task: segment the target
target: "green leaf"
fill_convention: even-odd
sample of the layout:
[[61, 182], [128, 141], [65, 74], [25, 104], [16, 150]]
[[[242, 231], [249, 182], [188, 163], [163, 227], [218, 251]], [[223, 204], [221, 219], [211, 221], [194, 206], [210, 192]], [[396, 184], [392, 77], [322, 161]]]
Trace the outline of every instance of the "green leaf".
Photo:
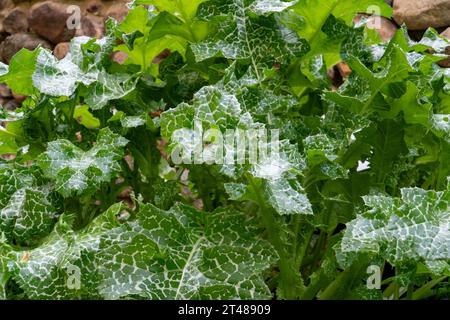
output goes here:
[[152, 299], [270, 299], [270, 293], [261, 275], [273, 263], [275, 258], [271, 246], [259, 237], [256, 227], [252, 218], [242, 213], [228, 209], [220, 209], [212, 213], [204, 213], [180, 204], [167, 211], [163, 211], [151, 205], [142, 205], [135, 221], [111, 232], [102, 243], [104, 249], [99, 257], [104, 271], [101, 292], [108, 299], [115, 299], [132, 295]]
[[[313, 214], [311, 202], [310, 203], [306, 194], [301, 186], [297, 181], [280, 178], [281, 179], [269, 180], [256, 180], [256, 183], [262, 185], [262, 190], [266, 200], [267, 205], [271, 206], [279, 215], [289, 215], [300, 214], [311, 215]], [[251, 200], [258, 203], [258, 197], [248, 185], [240, 183], [226, 183], [224, 187], [229, 196], [230, 200], [237, 201], [246, 201]]]
[[443, 136], [450, 144], [450, 115], [448, 114], [433, 114], [432, 119], [433, 129], [439, 134], [437, 135]]
[[52, 96], [71, 96], [77, 88], [79, 83], [82, 83], [88, 85], [96, 81], [99, 72], [95, 70], [86, 73], [76, 64], [75, 57], [73, 57], [73, 51], [69, 52], [64, 59], [60, 60], [53, 56], [51, 52], [47, 50], [41, 50], [37, 56], [36, 69], [32, 77], [34, 86], [42, 93]]
[[321, 176], [333, 179], [343, 178], [347, 178], [348, 172], [338, 161], [339, 156], [338, 155], [339, 151], [342, 147], [341, 143], [325, 134], [318, 134], [313, 136], [309, 136], [304, 139], [304, 150], [309, 168], [317, 170], [316, 175]]
[[317, 37], [321, 37], [321, 29], [330, 15], [342, 20], [350, 26], [357, 13], [372, 13], [370, 9], [371, 6], [378, 6], [381, 15], [388, 16], [392, 15], [392, 9], [384, 1], [380, 0], [333, 0], [329, 1], [323, 0], [300, 0], [292, 9], [304, 19], [304, 23], [298, 31], [301, 36], [310, 42]]
[[382, 0], [301, 0], [291, 9], [295, 15], [289, 12], [285, 20], [293, 30], [295, 30], [300, 37], [308, 41], [311, 48], [309, 55], [325, 54], [325, 59], [329, 67], [339, 61], [340, 46], [343, 38], [335, 38], [339, 33], [338, 24], [334, 23], [331, 29], [325, 30], [328, 23], [332, 17], [342, 20], [346, 25], [352, 25], [352, 21], [355, 17], [357, 13], [362, 13], [366, 12], [371, 13], [374, 8], [378, 9], [380, 15], [390, 17], [393, 9]]
[[[389, 17], [393, 9], [381, 0], [139, 0], [129, 4], [129, 14], [121, 23], [108, 18], [104, 38], [74, 37], [67, 57], [57, 60], [49, 50], [19, 51], [9, 66], [0, 63], [0, 81], [28, 98], [17, 108], [0, 109], [0, 299], [380, 299], [392, 296], [399, 299], [438, 298], [446, 297], [450, 270], [449, 247], [450, 153], [450, 70], [440, 66], [450, 43], [429, 28], [418, 42], [410, 38], [404, 25], [387, 44], [366, 23], [366, 18], [353, 26], [355, 15], [378, 14]], [[383, 290], [367, 290], [367, 265], [390, 266], [382, 273]], [[347, 62], [352, 73], [347, 76], [336, 62]]]
[[125, 19], [120, 23], [119, 27], [124, 33], [129, 34], [136, 32], [140, 32], [142, 34], [146, 33], [147, 24], [149, 20], [150, 14], [148, 10], [142, 6], [138, 6], [135, 8], [131, 9]]
[[161, 11], [165, 11], [186, 21], [191, 21], [195, 16], [199, 5], [204, 2], [209, 0], [182, 0], [178, 1], [166, 0], [137, 0], [136, 3], [138, 4], [153, 5]]
[[32, 76], [35, 70], [36, 59], [41, 50], [42, 49], [37, 49], [33, 51], [30, 51], [26, 49], [21, 49], [18, 53], [14, 55], [10, 62], [8, 72], [3, 75], [0, 70], [0, 82], [5, 82], [16, 94], [27, 95], [31, 95], [34, 91], [32, 80]]
[[135, 40], [133, 49], [131, 50], [125, 45], [120, 45], [116, 49], [124, 52], [128, 55], [127, 64], [135, 64], [141, 66], [142, 70], [146, 70], [153, 62], [155, 57], [166, 49], [168, 49], [171, 51], [176, 51], [184, 55], [186, 50], [186, 41], [172, 36], [167, 36], [156, 41], [145, 42], [145, 38], [140, 38]]
[[57, 213], [53, 203], [52, 190], [50, 186], [40, 184], [42, 178], [36, 167], [29, 168], [16, 166], [8, 166], [4, 168], [0, 168], [0, 179], [1, 185], [0, 189], [2, 196], [0, 196], [0, 234], [3, 234], [5, 241], [9, 243], [26, 244], [33, 243], [46, 236], [50, 233], [56, 221]]
[[266, 2], [256, 1], [231, 0], [223, 1], [213, 0], [202, 4], [199, 9], [198, 18], [208, 21], [217, 31], [203, 42], [190, 46], [198, 62], [216, 56], [222, 56], [229, 59], [245, 61], [249, 63], [258, 79], [262, 78], [262, 69], [271, 68], [277, 64], [286, 65], [292, 57], [304, 54], [308, 49], [308, 45], [292, 32], [280, 24], [273, 15], [266, 15], [272, 12], [281, 10], [279, 6], [265, 6]]
[[100, 120], [93, 116], [89, 111], [89, 106], [85, 105], [80, 105], [76, 106], [74, 111], [73, 118], [77, 120], [80, 124], [89, 129], [99, 128], [100, 126]]
[[299, 2], [298, 1], [298, 0], [293, 1], [289, 2], [290, 1], [270, 0], [255, 0], [251, 5], [251, 10], [257, 14], [260, 15], [269, 14], [275, 12], [281, 12], [294, 5]]
[[15, 192], [11, 197], [7, 205], [0, 210], [0, 229], [7, 238], [9, 242], [24, 243], [34, 239], [38, 239], [49, 234], [52, 229], [56, 219], [56, 210], [52, 205], [48, 199], [48, 192], [42, 191], [38, 189], [28, 188], [22, 188]]
[[313, 214], [312, 207], [304, 191], [298, 182], [290, 182], [284, 179], [277, 179], [279, 180], [269, 181], [266, 184], [265, 190], [268, 203], [281, 215], [300, 214]]
[[0, 209], [6, 206], [15, 192], [25, 187], [31, 187], [35, 182], [35, 178], [31, 172], [26, 169], [15, 169], [10, 166], [0, 167]]
[[36, 69], [33, 75], [33, 81], [34, 85], [40, 92], [48, 95], [57, 97], [62, 96], [70, 97], [75, 93], [80, 84], [89, 87], [83, 92], [86, 102], [92, 110], [97, 110], [102, 108], [111, 100], [119, 99], [124, 97], [135, 89], [137, 78], [133, 75], [117, 73], [111, 74], [106, 71], [103, 62], [105, 55], [106, 57], [112, 49], [111, 40], [108, 36], [100, 40], [96, 40], [86, 37], [77, 37], [72, 40], [69, 53], [61, 60], [57, 60], [48, 50], [41, 50], [37, 56]]
[[116, 219], [122, 208], [121, 204], [116, 204], [97, 218], [86, 228], [78, 232], [74, 232], [71, 228], [71, 218], [67, 216], [62, 216], [51, 235], [36, 249], [9, 252], [9, 257], [12, 264], [11, 269], [12, 277], [25, 292], [29, 299], [49, 300], [82, 298], [84, 297], [101, 298], [97, 290], [101, 278], [95, 260], [100, 248], [101, 237], [119, 225]]
[[386, 116], [390, 118], [395, 118], [402, 110], [404, 119], [407, 124], [413, 124], [422, 125], [427, 128], [430, 128], [431, 124], [432, 104], [430, 103], [424, 103], [420, 101], [420, 93], [416, 85], [411, 82], [407, 82], [406, 87], [407, 85], [406, 93], [400, 98], [392, 102], [392, 106], [390, 112]]
[[[191, 33], [194, 32], [191, 26], [191, 22], [184, 23], [178, 18], [166, 12], [156, 15], [151, 13], [142, 6], [137, 6], [130, 11], [126, 19], [119, 25], [119, 29], [124, 33], [121, 37], [125, 40], [125, 44], [117, 46], [116, 49], [124, 52], [128, 55], [127, 64], [135, 64], [140, 66], [143, 71], [147, 70], [154, 60], [154, 58], [165, 50], [177, 51], [184, 56], [186, 51], [187, 39], [193, 41]], [[166, 3], [170, 7], [176, 3], [172, 1], [166, 1]], [[166, 6], [162, 6], [162, 11], [165, 10]]]
[[18, 148], [17, 143], [16, 145], [15, 135], [3, 127], [0, 127], [0, 155], [9, 154], [15, 154]]
[[39, 157], [38, 162], [46, 177], [54, 181], [56, 189], [60, 194], [66, 197], [95, 192], [102, 183], [111, 181], [121, 170], [119, 160], [123, 157], [124, 153], [123, 147], [129, 142], [124, 138], [111, 132], [109, 128], [100, 130], [95, 144], [89, 151], [84, 151], [77, 147], [67, 140], [57, 140], [49, 143], [46, 152]]
[[449, 227], [450, 217], [448, 210], [450, 198], [450, 188], [441, 192], [429, 191], [418, 188], [403, 188], [401, 192], [401, 199], [380, 195], [367, 196], [363, 198], [370, 210], [363, 213], [348, 224], [339, 249], [345, 254], [366, 252], [380, 255], [395, 267], [412, 260], [429, 263], [450, 261], [450, 253], [448, 245], [450, 241], [450, 231]]
[[407, 148], [404, 139], [404, 129], [401, 122], [390, 120], [386, 120], [377, 124], [377, 128], [371, 127], [363, 132], [364, 136], [363, 140], [369, 144], [372, 148], [372, 155], [369, 159], [371, 169], [374, 174], [376, 183], [384, 184], [389, 175], [392, 171], [392, 167], [395, 162], [399, 160], [402, 154], [406, 154]]
[[399, 47], [395, 44], [391, 43], [380, 63], [380, 67], [384, 68], [380, 72], [374, 73], [364, 65], [357, 58], [350, 56], [347, 61], [353, 71], [352, 75], [348, 82], [336, 92], [327, 92], [323, 95], [326, 99], [344, 107], [355, 113], [364, 114], [370, 113], [376, 111], [385, 111], [389, 109], [389, 103], [385, 100], [389, 97], [398, 98], [397, 94], [402, 92], [402, 81], [406, 79], [413, 70], [406, 57], [406, 53]]
[[99, 110], [106, 106], [109, 101], [123, 98], [134, 91], [138, 79], [132, 75], [124, 74], [110, 74], [102, 70], [98, 75], [96, 82], [92, 84], [85, 96], [85, 101], [89, 106], [91, 110]]
[[177, 108], [166, 111], [162, 116], [161, 125], [162, 136], [171, 139], [177, 129], [194, 129], [194, 123], [200, 125], [199, 129], [207, 130], [212, 129], [219, 129], [224, 132], [228, 128], [237, 128], [243, 117], [250, 117], [249, 114], [242, 114], [241, 105], [235, 96], [222, 89], [211, 86], [201, 88], [195, 95], [191, 105], [184, 103], [180, 104]]

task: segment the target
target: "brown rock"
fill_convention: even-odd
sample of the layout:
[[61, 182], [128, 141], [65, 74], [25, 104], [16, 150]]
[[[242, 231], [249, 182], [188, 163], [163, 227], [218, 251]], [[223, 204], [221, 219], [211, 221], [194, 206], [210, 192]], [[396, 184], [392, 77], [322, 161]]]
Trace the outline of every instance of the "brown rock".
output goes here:
[[68, 11], [69, 6], [64, 4], [47, 1], [42, 3], [37, 3], [30, 8], [29, 25], [33, 32], [55, 44], [68, 41], [75, 36], [76, 29], [69, 29], [67, 25], [69, 18], [72, 14], [72, 12]]
[[122, 64], [127, 60], [128, 56], [125, 52], [120, 51], [116, 51], [111, 54], [111, 60], [119, 64]]
[[0, 32], [0, 43], [4, 41], [9, 35], [8, 34], [4, 32]]
[[86, 5], [86, 11], [89, 13], [96, 15], [101, 15], [103, 10], [103, 6], [101, 2], [97, 0], [90, 0]]
[[15, 100], [20, 103], [22, 103], [25, 99], [26, 101], [27, 96], [16, 94], [13, 92], [12, 95], [14, 99]]
[[27, 33], [17, 33], [6, 38], [0, 45], [0, 61], [8, 64], [10, 60], [20, 49], [25, 48], [33, 51], [36, 47], [41, 46], [45, 48], [51, 48], [51, 44], [45, 40], [35, 35]]
[[429, 27], [437, 28], [450, 26], [450, 0], [395, 0], [393, 4], [394, 12], [393, 16], [395, 20], [399, 25], [406, 24], [409, 29], [414, 30], [423, 30]]
[[339, 72], [336, 66], [333, 67], [327, 70], [327, 75], [331, 82], [333, 91], [338, 89], [343, 83], [343, 81], [342, 77]]
[[62, 42], [55, 46], [54, 51], [53, 49], [54, 56], [60, 60], [64, 58], [66, 56], [70, 49], [70, 43], [68, 42]]
[[169, 49], [165, 49], [160, 53], [153, 59], [152, 63], [156, 64], [160, 64], [163, 61], [170, 56], [171, 52]]
[[13, 111], [21, 106], [21, 103], [15, 100], [9, 100], [9, 101], [5, 103], [3, 107], [7, 110], [9, 111]]
[[27, 14], [24, 10], [20, 9], [15, 9], [9, 13], [6, 17], [3, 22], [4, 31], [11, 34], [27, 32], [28, 30], [28, 23]]
[[106, 20], [109, 17], [111, 17], [115, 19], [120, 22], [124, 20], [128, 13], [128, 9], [126, 5], [123, 3], [116, 3], [118, 4], [113, 4], [108, 10], [106, 14]]
[[[0, 96], [0, 106], [4, 106], [9, 100], [8, 98], [4, 98]], [[1, 123], [0, 121], [0, 126], [3, 125], [2, 121]]]
[[3, 10], [7, 9], [11, 9], [14, 5], [12, 1], [10, 0], [0, 0], [0, 11]]
[[12, 96], [12, 92], [6, 84], [0, 84], [0, 97], [5, 98], [11, 98]]
[[[449, 57], [443, 60], [438, 62], [438, 64], [442, 67], [446, 68], [450, 68], [450, 46], [448, 46], [445, 50], [445, 55], [446, 53]], [[441, 37], [442, 36], [450, 40], [450, 27], [445, 30], [445, 31], [441, 33]]]
[[342, 77], [342, 78], [346, 79], [350, 75], [352, 71], [350, 67], [345, 63], [343, 62], [341, 62], [336, 65], [336, 66], [339, 72]]
[[83, 16], [81, 19], [81, 28], [79, 28], [76, 32], [76, 36], [86, 36], [99, 38], [103, 37], [104, 33], [104, 27], [102, 22], [97, 21], [96, 17], [87, 16]]
[[386, 42], [391, 40], [397, 32], [398, 28], [396, 24], [390, 20], [384, 17], [375, 17], [373, 16], [368, 19], [368, 24], [367, 24], [369, 28], [374, 29], [378, 32], [382, 40]]
[[448, 28], [444, 31], [441, 33], [441, 37], [442, 36], [450, 40], [450, 27]]

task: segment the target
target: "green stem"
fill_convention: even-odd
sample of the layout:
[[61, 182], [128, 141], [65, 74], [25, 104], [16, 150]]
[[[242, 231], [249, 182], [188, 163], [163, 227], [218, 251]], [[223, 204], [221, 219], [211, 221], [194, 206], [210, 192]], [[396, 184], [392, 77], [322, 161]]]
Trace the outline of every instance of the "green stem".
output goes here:
[[70, 106], [69, 113], [69, 118], [68, 120], [70, 129], [73, 130], [74, 128], [74, 116], [75, 108], [75, 104], [73, 104]]
[[91, 196], [88, 195], [81, 198], [80, 201], [81, 209], [80, 213], [81, 223], [81, 227], [83, 227], [89, 224], [92, 220], [96, 211], [91, 208]]
[[412, 300], [413, 296], [413, 291], [414, 293], [413, 289], [414, 287], [413, 283], [411, 283], [408, 285], [407, 292], [407, 300]]
[[295, 240], [292, 246], [292, 256], [297, 257], [297, 251], [299, 239], [299, 232], [301, 220], [300, 219], [300, 215], [295, 215], [293, 219], [293, 229]]
[[360, 281], [359, 275], [366, 266], [366, 261], [363, 259], [359, 259], [350, 267], [344, 271], [340, 273], [332, 283], [320, 294], [319, 299], [321, 300], [344, 299], [348, 298], [348, 295], [354, 285]]
[[303, 287], [303, 285], [299, 272], [298, 275], [292, 263], [292, 258], [290, 257], [288, 252], [280, 237], [279, 230], [279, 226], [276, 220], [272, 209], [266, 206], [265, 200], [261, 197], [262, 191], [250, 176], [249, 180], [251, 188], [252, 188], [259, 206], [261, 216], [268, 233], [271, 242], [278, 253], [280, 258], [279, 262], [280, 276], [280, 288], [284, 294], [284, 298], [290, 300], [299, 298], [298, 286]]
[[3, 134], [8, 135], [18, 140], [22, 141], [23, 139], [23, 137], [17, 135], [11, 132], [7, 131], [8, 130], [3, 127], [0, 127], [0, 132]]
[[301, 267], [303, 263], [303, 261], [309, 246], [310, 245], [312, 236], [314, 232], [315, 231], [311, 228], [308, 232], [304, 239], [305, 239], [304, 243], [298, 249], [296, 253], [297, 261], [298, 266]]
[[414, 300], [419, 300], [424, 299], [433, 295], [435, 292], [432, 290], [434, 286], [441, 282], [447, 278], [447, 276], [443, 276], [443, 277], [438, 278], [431, 281], [426, 284], [417, 290], [413, 293], [412, 298]]
[[323, 231], [321, 231], [315, 247], [314, 248], [313, 256], [311, 264], [311, 268], [313, 268], [314, 269], [319, 262], [320, 258], [321, 252], [326, 235], [327, 234]]
[[180, 0], [178, 0], [177, 3], [178, 3], [178, 7], [189, 32], [192, 38], [193, 42], [198, 42], [198, 40], [196, 36], [194, 31], [191, 26], [192, 22], [191, 18], [187, 15], [184, 9], [184, 7]]

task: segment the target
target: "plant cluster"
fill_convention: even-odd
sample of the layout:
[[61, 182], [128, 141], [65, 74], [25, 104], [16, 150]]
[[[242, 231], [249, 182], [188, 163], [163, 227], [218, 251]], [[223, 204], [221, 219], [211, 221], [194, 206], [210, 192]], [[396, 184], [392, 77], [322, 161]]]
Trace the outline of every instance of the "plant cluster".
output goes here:
[[[68, 56], [58, 61], [47, 49], [20, 50], [7, 66], [0, 63], [0, 82], [5, 82], [15, 93], [29, 96], [16, 111], [0, 110], [0, 154], [7, 155], [0, 163], [0, 299], [418, 299], [448, 297], [450, 268], [450, 71], [437, 65], [449, 43], [430, 28], [419, 42], [411, 40], [403, 27], [388, 44], [381, 41], [375, 31], [352, 23], [355, 16], [376, 4], [387, 18], [393, 11], [383, 0], [303, 0], [288, 2], [277, 0], [135, 0], [124, 22], [107, 21], [107, 34], [103, 39], [74, 38]], [[197, 130], [279, 130], [279, 154], [276, 158], [266, 157], [255, 163], [173, 164], [171, 152], [181, 146], [184, 151], [194, 148], [185, 138]], [[345, 61], [353, 71], [340, 87], [333, 86], [326, 72], [339, 61]], [[380, 270], [380, 289], [370, 286], [368, 270]], [[123, 51], [129, 56], [123, 65], [109, 59], [114, 51]], [[212, 138], [205, 143], [211, 147], [216, 142]]]

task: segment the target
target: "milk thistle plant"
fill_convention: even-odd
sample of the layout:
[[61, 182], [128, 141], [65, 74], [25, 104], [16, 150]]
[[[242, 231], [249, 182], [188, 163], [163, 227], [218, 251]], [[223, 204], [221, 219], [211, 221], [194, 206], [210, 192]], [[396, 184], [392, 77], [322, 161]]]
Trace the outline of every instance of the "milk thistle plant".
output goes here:
[[[28, 97], [15, 111], [0, 109], [0, 226], [0, 299], [437, 299], [449, 297], [450, 253], [450, 71], [438, 65], [449, 42], [430, 28], [419, 42], [410, 39], [404, 27], [387, 43], [363, 23], [353, 24], [354, 15], [378, 8], [379, 15], [389, 17], [393, 10], [382, 0], [180, 0], [138, 0], [131, 4], [128, 16], [121, 23], [109, 19], [104, 39], [73, 38], [68, 55], [59, 61], [46, 49], [20, 50], [8, 65], [0, 64], [0, 79], [16, 93]], [[326, 71], [342, 60], [353, 70], [340, 87], [332, 84]], [[122, 65], [109, 57], [117, 50], [129, 56]]]

